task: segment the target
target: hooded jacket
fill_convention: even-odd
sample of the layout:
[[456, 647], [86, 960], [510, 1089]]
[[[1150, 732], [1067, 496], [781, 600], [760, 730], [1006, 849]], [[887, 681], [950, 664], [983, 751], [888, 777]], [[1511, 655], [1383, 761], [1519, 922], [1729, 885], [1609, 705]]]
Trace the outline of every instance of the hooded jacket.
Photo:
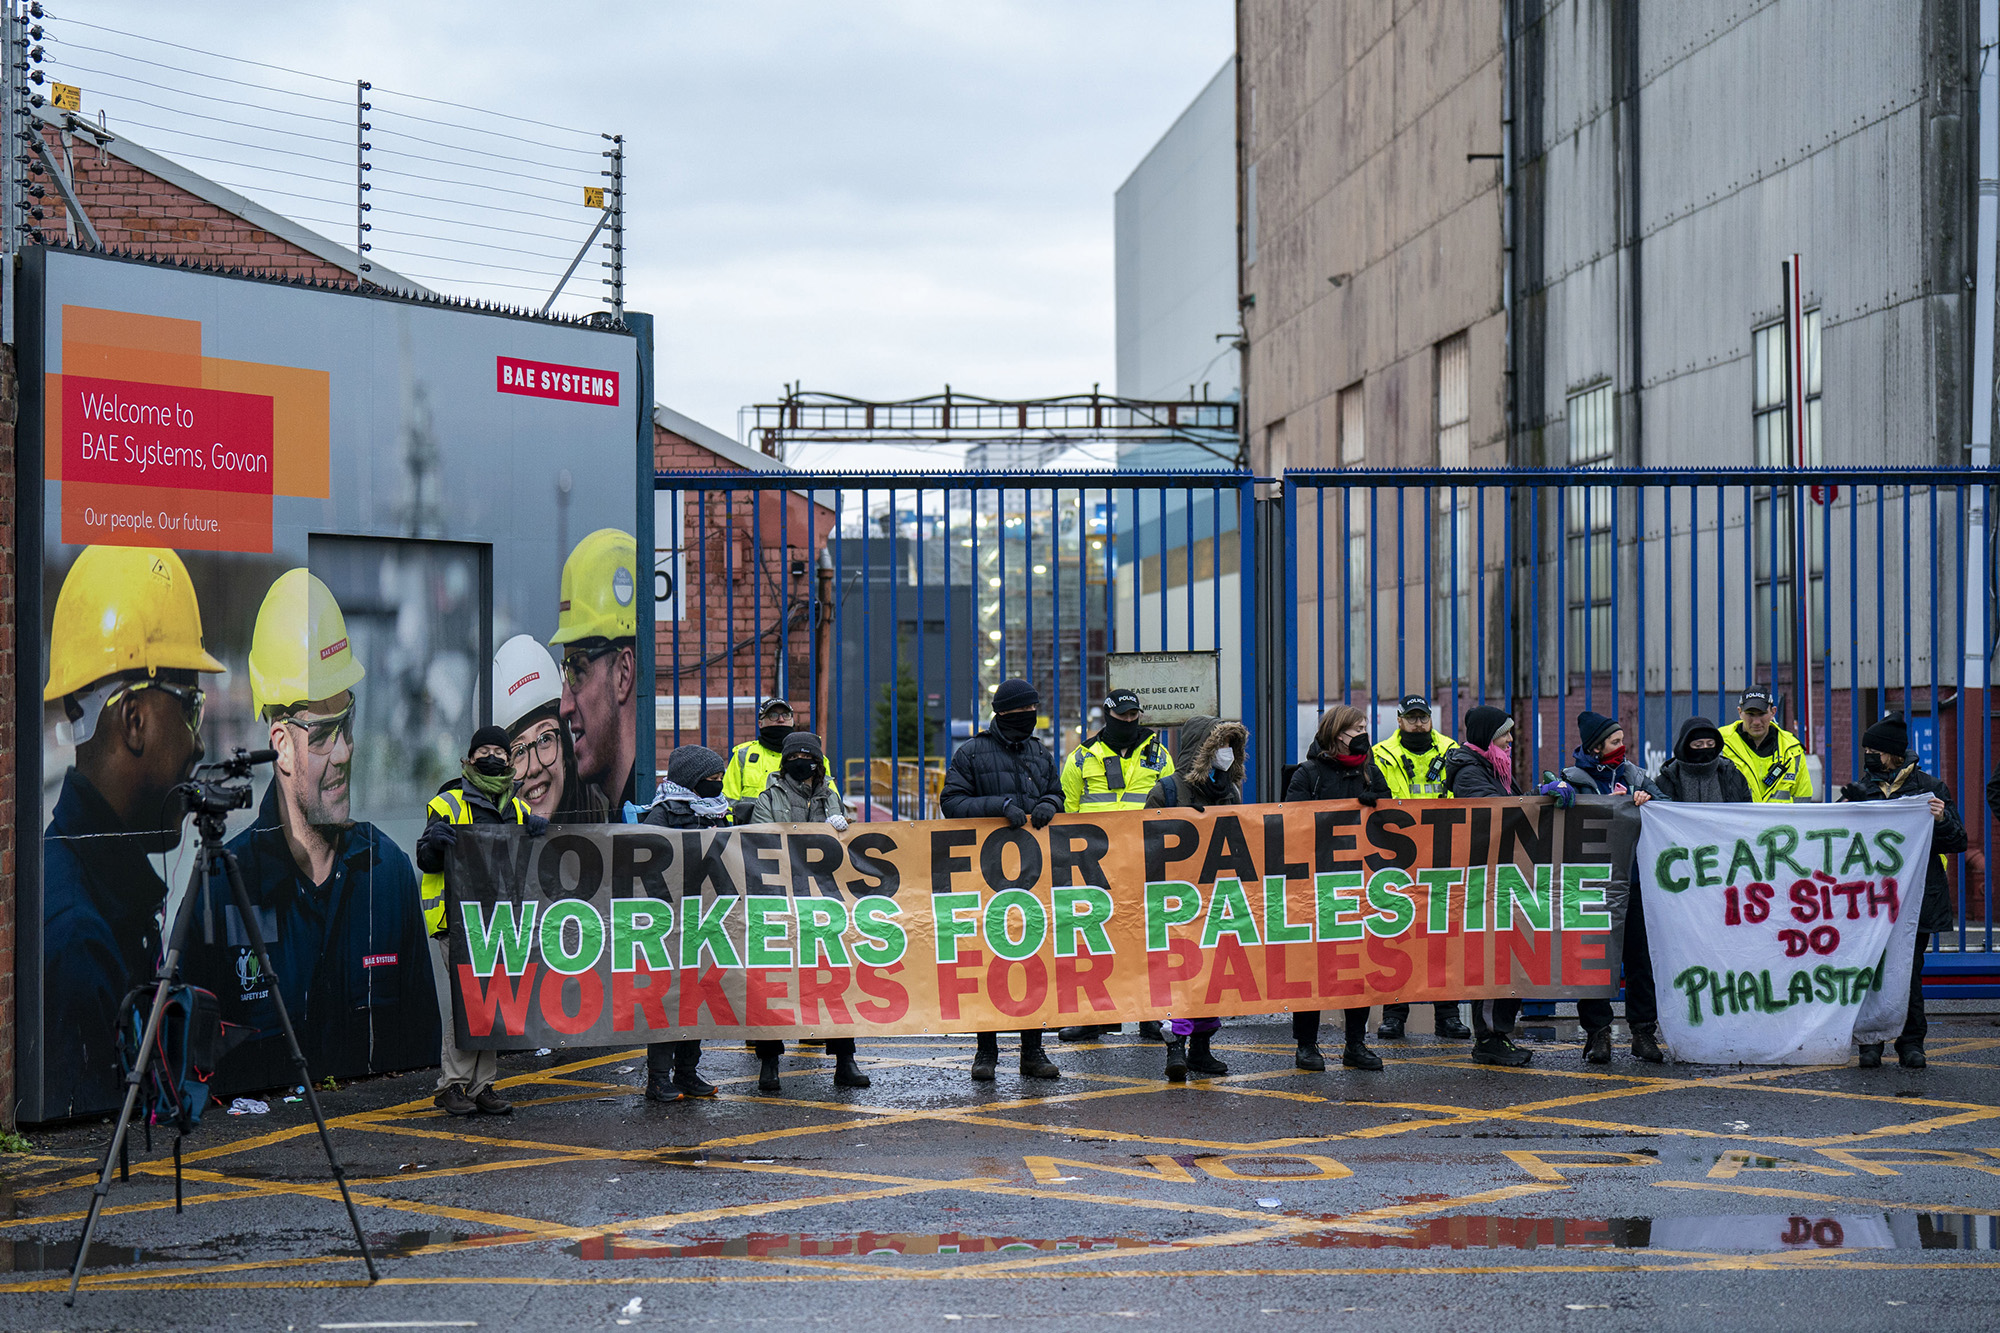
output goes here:
[[[1723, 752], [1720, 731], [1710, 719], [1690, 716], [1680, 727], [1674, 744], [1674, 757], [1665, 764], [1655, 784], [1661, 797], [1672, 801], [1701, 802], [1749, 803], [1752, 799], [1749, 783]], [[1688, 742], [1698, 734], [1707, 734], [1717, 741], [1713, 771], [1704, 764], [1691, 764], [1686, 758]]]
[[1922, 771], [1913, 761], [1898, 773], [1886, 776], [1870, 773], [1842, 789], [1842, 800], [1883, 800], [1914, 796], [1937, 797], [1945, 802], [1945, 813], [1933, 824], [1931, 855], [1926, 870], [1926, 885], [1918, 922], [1919, 932], [1938, 933], [1952, 929], [1957, 924], [1957, 911], [1943, 855], [1966, 851], [1967, 835], [1949, 785]]
[[1574, 756], [1576, 762], [1562, 770], [1562, 776], [1580, 793], [1606, 795], [1621, 792], [1642, 793], [1655, 797], [1663, 794], [1645, 771], [1630, 760], [1624, 760], [1614, 766], [1603, 765], [1596, 758], [1579, 749]]
[[1305, 760], [1293, 772], [1285, 790], [1284, 801], [1301, 802], [1354, 799], [1366, 794], [1385, 799], [1391, 795], [1387, 781], [1371, 755], [1360, 765], [1342, 765], [1315, 743], [1309, 750]]
[[[1199, 811], [1210, 805], [1240, 805], [1248, 732], [1243, 723], [1204, 716], [1192, 719], [1180, 726], [1173, 771], [1159, 780], [1148, 794], [1143, 808], [1191, 807]], [[1225, 747], [1234, 750], [1230, 767], [1220, 774], [1212, 772], [1217, 751]]]
[[1038, 806], [1047, 805], [1051, 816], [1063, 809], [1063, 795], [1055, 759], [1046, 746], [1033, 736], [1010, 742], [990, 725], [961, 745], [952, 755], [940, 795], [940, 807], [946, 819], [1005, 816], [1007, 804], [1015, 805], [1025, 814], [1032, 814]]
[[756, 798], [749, 818], [746, 822], [754, 824], [785, 823], [825, 823], [835, 816], [846, 817], [845, 807], [833, 785], [823, 774], [811, 785], [799, 782], [781, 769], [771, 775], [762, 794]]

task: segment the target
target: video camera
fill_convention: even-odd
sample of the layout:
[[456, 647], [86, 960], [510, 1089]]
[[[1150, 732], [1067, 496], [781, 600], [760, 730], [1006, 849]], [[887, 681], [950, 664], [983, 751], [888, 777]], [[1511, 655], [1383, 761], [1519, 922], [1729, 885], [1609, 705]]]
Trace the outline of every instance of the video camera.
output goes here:
[[252, 804], [250, 777], [254, 766], [273, 762], [276, 757], [275, 749], [252, 750], [237, 748], [229, 759], [197, 767], [191, 780], [180, 785], [188, 811], [198, 816], [223, 817], [233, 810], [249, 808]]

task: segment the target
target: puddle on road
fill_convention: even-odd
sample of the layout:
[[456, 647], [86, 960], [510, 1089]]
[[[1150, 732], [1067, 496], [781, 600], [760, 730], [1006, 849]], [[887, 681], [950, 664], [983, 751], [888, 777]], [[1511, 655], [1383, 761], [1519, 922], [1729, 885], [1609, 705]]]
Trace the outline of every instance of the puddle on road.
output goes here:
[[712, 1237], [678, 1245], [630, 1236], [598, 1237], [566, 1247], [569, 1253], [582, 1259], [668, 1259], [714, 1257], [827, 1257], [885, 1255], [962, 1255], [997, 1253], [1072, 1252], [1147, 1249], [1163, 1243], [1127, 1236], [1038, 1239], [1009, 1236], [983, 1236], [957, 1232], [933, 1234], [867, 1232], [850, 1234], [756, 1233], [733, 1237]]
[[1409, 1236], [1327, 1231], [1290, 1238], [1281, 1243], [1319, 1248], [1380, 1249], [1499, 1249], [1650, 1248], [1668, 1250], [1770, 1252], [1822, 1249], [2000, 1249], [2000, 1218], [1950, 1214], [1864, 1213], [1841, 1215], [1774, 1214], [1591, 1219], [1483, 1216], [1451, 1216], [1408, 1224]]

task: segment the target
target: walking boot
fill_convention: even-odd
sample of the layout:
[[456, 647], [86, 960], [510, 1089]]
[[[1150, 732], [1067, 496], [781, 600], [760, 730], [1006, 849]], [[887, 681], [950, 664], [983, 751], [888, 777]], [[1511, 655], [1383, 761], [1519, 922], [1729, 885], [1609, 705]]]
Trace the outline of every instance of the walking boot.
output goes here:
[[1381, 1057], [1360, 1041], [1346, 1042], [1341, 1059], [1344, 1067], [1367, 1071], [1379, 1071], [1385, 1066]]
[[1143, 1041], [1158, 1042], [1166, 1040], [1159, 1021], [1148, 1020], [1140, 1023], [1138, 1029], [1138, 1038]]
[[971, 1065], [970, 1076], [973, 1081], [984, 1082], [991, 1082], [995, 1079], [998, 1054], [996, 1049], [981, 1048], [976, 1050]]
[[1473, 1057], [1476, 1063], [1508, 1067], [1519, 1067], [1527, 1065], [1532, 1059], [1532, 1052], [1518, 1045], [1506, 1034], [1490, 1033], [1476, 1041], [1473, 1050]]
[[1404, 1039], [1405, 1034], [1405, 1018], [1400, 1014], [1386, 1013], [1377, 1030], [1377, 1039], [1390, 1040]]
[[1631, 1055], [1637, 1060], [1657, 1064], [1665, 1062], [1665, 1054], [1659, 1043], [1657, 1026], [1653, 1024], [1640, 1024], [1631, 1026]]
[[514, 1108], [512, 1102], [508, 1100], [489, 1087], [480, 1091], [473, 1099], [476, 1109], [482, 1114], [501, 1116], [512, 1115]]
[[690, 1098], [707, 1099], [717, 1097], [717, 1087], [701, 1078], [697, 1071], [698, 1052], [695, 1058], [684, 1062], [677, 1059], [672, 1076], [673, 1086], [683, 1095]]
[[1608, 1064], [1612, 1058], [1612, 1046], [1610, 1028], [1600, 1028], [1587, 1032], [1585, 1041], [1584, 1058], [1586, 1062], [1596, 1064]]
[[1060, 1070], [1047, 1056], [1041, 1045], [1029, 1046], [1024, 1045], [1021, 1052], [1019, 1068], [1022, 1076], [1026, 1078], [1053, 1080], [1060, 1078]]
[[1187, 1065], [1190, 1072], [1201, 1077], [1218, 1077], [1228, 1074], [1228, 1066], [1210, 1053], [1211, 1033], [1196, 1033], [1190, 1037]]
[[1897, 1049], [1900, 1064], [1904, 1069], [1922, 1069], [1927, 1067], [1927, 1058], [1920, 1042], [1898, 1042]]
[[645, 1099], [665, 1104], [672, 1104], [683, 1099], [684, 1093], [675, 1083], [673, 1074], [649, 1073], [645, 1090]]
[[464, 1088], [456, 1084], [452, 1084], [441, 1090], [434, 1098], [434, 1104], [447, 1114], [456, 1117], [468, 1117], [478, 1113], [478, 1108]]
[[1295, 1065], [1298, 1069], [1314, 1072], [1323, 1072], [1326, 1067], [1325, 1060], [1316, 1042], [1312, 1041], [1300, 1041], [1295, 1054]]
[[779, 1069], [780, 1056], [774, 1053], [761, 1056], [758, 1085], [759, 1092], [775, 1094], [782, 1091]]
[[1862, 1043], [1859, 1048], [1857, 1063], [1859, 1068], [1877, 1068], [1881, 1067], [1884, 1044], [1879, 1042]]
[[1186, 1039], [1179, 1035], [1167, 1035], [1166, 1040], [1166, 1055], [1165, 1076], [1168, 1081], [1174, 1083], [1185, 1083], [1188, 1071]]
[[[1472, 1037], [1473, 1033], [1459, 1017], [1457, 1006], [1453, 1005], [1437, 1011], [1434, 1026], [1435, 1035], [1441, 1038], [1464, 1040]], [[1399, 1030], [1397, 1035], [1401, 1035], [1399, 1022]]]
[[834, 1076], [835, 1087], [865, 1089], [871, 1086], [871, 1079], [858, 1066], [853, 1054], [837, 1055]]
[[1097, 1040], [1108, 1029], [1099, 1025], [1072, 1025], [1061, 1028], [1058, 1033], [1059, 1039], [1066, 1043]]

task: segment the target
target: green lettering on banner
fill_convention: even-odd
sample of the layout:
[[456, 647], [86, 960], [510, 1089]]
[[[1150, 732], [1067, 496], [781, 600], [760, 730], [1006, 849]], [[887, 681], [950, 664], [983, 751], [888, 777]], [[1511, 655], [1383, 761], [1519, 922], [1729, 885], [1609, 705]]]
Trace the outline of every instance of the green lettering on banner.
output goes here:
[[[793, 954], [790, 946], [790, 915], [791, 901], [787, 896], [753, 895], [745, 899], [746, 934], [745, 961], [747, 966], [760, 968], [793, 966]], [[773, 916], [782, 918], [774, 922]]]
[[1229, 935], [1240, 943], [1255, 944], [1261, 942], [1254, 915], [1248, 903], [1246, 894], [1239, 879], [1226, 876], [1215, 881], [1201, 938], [1202, 948], [1212, 948], [1223, 935]]
[[[542, 957], [552, 971], [562, 975], [575, 975], [592, 970], [603, 953], [605, 941], [604, 921], [590, 903], [574, 900], [566, 900], [552, 905], [543, 914], [539, 933]], [[578, 945], [573, 951], [568, 947], [565, 928], [573, 920], [577, 925]]]
[[1551, 866], [1538, 864], [1532, 868], [1532, 880], [1514, 865], [1508, 864], [1497, 867], [1495, 902], [1495, 931], [1514, 929], [1514, 911], [1517, 906], [1528, 926], [1536, 930], [1547, 931], [1552, 923], [1552, 885]]
[[1716, 864], [1720, 850], [1717, 845], [1705, 845], [1696, 849], [1694, 853], [1695, 884], [1704, 887], [1718, 887], [1724, 882], [1716, 875]]
[[1289, 919], [1285, 878], [1280, 875], [1266, 875], [1263, 880], [1264, 906], [1264, 937], [1267, 943], [1277, 944], [1310, 942], [1313, 938], [1312, 922], [1294, 923]]
[[[983, 918], [985, 942], [996, 956], [1011, 961], [1021, 961], [1038, 953], [1047, 936], [1048, 926], [1047, 911], [1031, 892], [1021, 889], [1009, 889], [995, 894], [987, 903]], [[1008, 918], [1015, 910], [1021, 914], [1022, 930], [1018, 941], [1010, 934]]]
[[1365, 930], [1360, 919], [1363, 878], [1359, 872], [1326, 872], [1315, 876], [1318, 939], [1322, 941], [1356, 940], [1362, 938]]
[[461, 903], [461, 916], [465, 931], [469, 955], [475, 975], [481, 978], [491, 977], [497, 961], [501, 962], [508, 976], [521, 976], [529, 957], [538, 904], [527, 902], [517, 905], [510, 902], [495, 902], [490, 922], [485, 919], [479, 903]]
[[1488, 929], [1487, 899], [1488, 868], [1481, 866], [1469, 868], [1467, 872], [1463, 930], [1468, 933], [1479, 933]]
[[859, 962], [872, 967], [885, 967], [900, 961], [906, 953], [908, 944], [906, 932], [892, 919], [902, 915], [902, 908], [894, 900], [877, 896], [869, 896], [858, 899], [852, 914], [854, 925], [867, 942], [856, 944], [853, 951]]
[[[733, 895], [716, 897], [711, 903], [684, 897], [681, 903], [681, 968], [699, 968], [702, 952], [707, 952], [715, 966], [729, 969], [740, 968], [743, 964], [726, 930], [727, 919], [740, 899]], [[695, 903], [692, 922], [689, 904]]]
[[1808, 839], [1819, 841], [1821, 845], [1822, 870], [1829, 874], [1834, 872], [1832, 842], [1843, 834], [1843, 830], [1832, 828], [1806, 830], [1804, 836]]
[[828, 967], [849, 967], [851, 963], [843, 938], [849, 923], [848, 908], [839, 900], [817, 897], [800, 897], [794, 901], [797, 929], [798, 967], [815, 968], [821, 966], [820, 958], [824, 957]]
[[1811, 872], [1791, 855], [1799, 847], [1800, 833], [1793, 826], [1780, 824], [1757, 833], [1757, 840], [1765, 847], [1766, 863], [1762, 879], [1776, 881], [1778, 863], [1783, 862], [1795, 877], [1807, 877]]
[[1407, 889], [1413, 884], [1411, 877], [1400, 869], [1390, 867], [1378, 871], [1368, 880], [1367, 899], [1374, 912], [1365, 921], [1367, 932], [1379, 938], [1392, 938], [1403, 934], [1415, 920], [1415, 904], [1409, 896], [1396, 890]]
[[1605, 903], [1606, 885], [1611, 873], [1610, 865], [1565, 865], [1562, 873], [1561, 920], [1563, 929], [1574, 931], [1600, 931], [1611, 929], [1612, 920]]
[[1417, 877], [1427, 888], [1426, 934], [1448, 934], [1452, 931], [1450, 916], [1450, 889], [1463, 883], [1467, 872], [1461, 868], [1421, 870]]
[[1159, 881], [1146, 884], [1145, 919], [1148, 952], [1166, 951], [1170, 946], [1169, 927], [1191, 923], [1202, 912], [1203, 900], [1199, 890], [1189, 883], [1176, 881]]
[[1884, 875], [1897, 874], [1906, 864], [1902, 848], [1905, 838], [1899, 830], [1883, 829], [1876, 834], [1875, 843], [1879, 860], [1876, 867], [1877, 872]]
[[1056, 957], [1075, 957], [1078, 953], [1078, 940], [1081, 936], [1091, 955], [1106, 956], [1114, 952], [1106, 927], [1113, 915], [1114, 901], [1110, 892], [1102, 888], [1087, 885], [1058, 887], [1052, 890]]
[[660, 971], [670, 970], [672, 966], [667, 939], [673, 928], [674, 912], [670, 903], [654, 898], [615, 899], [612, 903], [612, 969], [615, 973], [636, 971], [636, 957], [643, 953], [649, 970]]
[[1845, 875], [1858, 869], [1863, 875], [1873, 875], [1875, 871], [1874, 865], [1869, 855], [1865, 836], [1857, 833], [1852, 838], [1846, 855], [1838, 873]]
[[933, 894], [932, 905], [935, 922], [936, 962], [941, 963], [955, 963], [958, 959], [958, 942], [960, 938], [975, 937], [979, 934], [979, 922], [963, 920], [961, 914], [969, 911], [976, 912], [981, 898], [976, 891]]
[[1688, 1021], [1690, 1027], [1700, 1027], [1703, 1021], [1702, 993], [1709, 986], [1710, 976], [1709, 969], [1696, 963], [1685, 969], [1674, 978], [1673, 985], [1684, 993], [1688, 1006]]
[[1724, 877], [1724, 883], [1738, 883], [1737, 874], [1739, 867], [1748, 870], [1748, 879], [1755, 880], [1762, 877], [1759, 861], [1748, 840], [1739, 837], [1734, 844], [1728, 869]]
[[1669, 892], [1678, 893], [1689, 888], [1689, 880], [1684, 876], [1676, 876], [1669, 870], [1673, 862], [1690, 860], [1690, 853], [1685, 847], [1675, 846], [1663, 850], [1657, 859], [1654, 878], [1657, 885]]

